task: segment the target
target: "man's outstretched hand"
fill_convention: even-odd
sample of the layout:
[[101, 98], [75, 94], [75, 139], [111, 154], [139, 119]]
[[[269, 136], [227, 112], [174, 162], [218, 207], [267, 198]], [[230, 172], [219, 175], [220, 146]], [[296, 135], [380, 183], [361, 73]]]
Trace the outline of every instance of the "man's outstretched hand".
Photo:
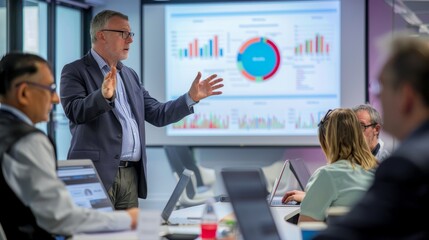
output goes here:
[[218, 91], [218, 89], [222, 88], [224, 85], [220, 83], [224, 80], [221, 78], [217, 78], [217, 75], [215, 74], [212, 75], [203, 80], [201, 80], [201, 74], [199, 71], [197, 75], [193, 82], [189, 91], [189, 95], [192, 99], [193, 101], [198, 102], [202, 99], [214, 95], [218, 95], [222, 94], [222, 91]]

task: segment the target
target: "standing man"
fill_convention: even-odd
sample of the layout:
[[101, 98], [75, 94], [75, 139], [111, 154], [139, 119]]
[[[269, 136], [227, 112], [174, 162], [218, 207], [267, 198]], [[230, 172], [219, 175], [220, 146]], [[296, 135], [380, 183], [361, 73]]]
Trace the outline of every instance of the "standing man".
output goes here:
[[92, 20], [90, 29], [92, 48], [83, 58], [64, 66], [61, 76], [61, 102], [66, 115], [70, 121], [70, 129], [72, 134], [71, 145], [68, 154], [68, 159], [89, 158], [93, 161], [116, 209], [125, 209], [138, 206], [138, 197], [147, 198], [147, 173], [145, 143], [145, 121], [157, 126], [164, 126], [179, 120], [193, 112], [193, 105], [197, 103], [202, 99], [212, 95], [218, 95], [223, 92], [217, 90], [222, 87], [221, 80], [214, 74], [200, 81], [202, 74], [198, 73], [188, 92], [173, 101], [162, 103], [151, 97], [148, 91], [142, 86], [138, 77], [134, 70], [124, 65], [121, 61], [127, 58], [134, 34], [131, 30], [127, 15], [110, 10], [106, 10], [97, 14]]
[[363, 104], [353, 108], [353, 110], [356, 114], [361, 124], [364, 135], [367, 143], [370, 148], [372, 153], [376, 158], [380, 162], [389, 156], [390, 153], [384, 147], [384, 143], [379, 137], [381, 129], [382, 124], [382, 119], [378, 111], [369, 104]]
[[429, 239], [429, 230], [427, 220], [416, 220], [416, 216], [426, 217], [429, 213], [429, 63], [429, 44], [427, 40], [411, 37], [396, 38], [393, 42], [390, 55], [381, 72], [379, 79], [381, 87], [380, 97], [385, 118], [384, 129], [402, 142], [400, 146], [386, 159], [381, 163], [376, 171], [373, 184], [368, 191], [349, 213], [328, 225], [327, 229], [321, 232], [315, 239]]
[[136, 227], [139, 209], [133, 208], [126, 211], [102, 212], [77, 206], [73, 201], [63, 182], [57, 177], [56, 168], [56, 160], [53, 146], [46, 135], [35, 127], [34, 124], [48, 120], [52, 105], [59, 103], [56, 87], [49, 65], [45, 60], [33, 54], [9, 53], [0, 60], [0, 191], [2, 195], [2, 204], [0, 204], [0, 223], [8, 239], [54, 239], [54, 235], [71, 235], [81, 232], [90, 232], [127, 230]]

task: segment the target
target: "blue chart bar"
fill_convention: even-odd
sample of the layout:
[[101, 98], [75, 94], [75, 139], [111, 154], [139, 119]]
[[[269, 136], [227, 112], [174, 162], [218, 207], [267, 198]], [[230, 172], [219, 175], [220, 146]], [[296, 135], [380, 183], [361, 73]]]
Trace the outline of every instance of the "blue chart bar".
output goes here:
[[184, 49], [184, 56], [187, 57], [188, 56], [188, 52], [187, 49]]
[[220, 49], [219, 52], [219, 54], [222, 58], [223, 54], [223, 49]]
[[213, 40], [210, 39], [209, 41], [209, 45], [210, 57], [214, 56], [213, 55]]

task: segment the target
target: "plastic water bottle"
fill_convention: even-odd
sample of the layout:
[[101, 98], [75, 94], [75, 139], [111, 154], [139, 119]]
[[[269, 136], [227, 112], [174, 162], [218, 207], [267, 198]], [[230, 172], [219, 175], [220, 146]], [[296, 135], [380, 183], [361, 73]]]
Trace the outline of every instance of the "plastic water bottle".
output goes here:
[[206, 205], [201, 218], [201, 239], [204, 240], [215, 240], [217, 231], [218, 221], [217, 216], [214, 210], [214, 200], [215, 199], [211, 198], [206, 201]]

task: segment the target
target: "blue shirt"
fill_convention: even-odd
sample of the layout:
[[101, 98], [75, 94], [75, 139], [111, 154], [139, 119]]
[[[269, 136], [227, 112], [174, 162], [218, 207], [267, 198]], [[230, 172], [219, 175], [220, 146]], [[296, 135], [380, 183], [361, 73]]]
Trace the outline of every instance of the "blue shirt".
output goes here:
[[[141, 150], [141, 142], [140, 137], [138, 133], [138, 125], [135, 119], [134, 115], [131, 110], [126, 93], [124, 84], [120, 74], [120, 66], [122, 66], [122, 63], [118, 63], [117, 80], [117, 84], [115, 94], [116, 106], [113, 110], [117, 115], [119, 119], [122, 129], [122, 149], [121, 153], [120, 160], [125, 161], [139, 161], [142, 155]], [[110, 67], [95, 50], [91, 49], [91, 53], [98, 65], [104, 77], [110, 71]], [[186, 102], [189, 108], [192, 108], [197, 102], [193, 101], [189, 94], [185, 95]]]
[[[120, 69], [118, 69], [116, 78], [117, 78], [116, 85], [117, 83], [115, 94], [116, 107], [113, 110], [117, 115], [122, 128], [122, 149], [121, 153], [120, 160], [125, 161], [139, 161], [141, 158], [141, 142], [140, 137], [138, 133], [138, 126], [133, 113], [132, 113], [128, 99], [123, 81], [120, 74]], [[101, 58], [102, 57], [91, 48], [91, 53], [98, 65], [104, 77], [110, 70], [110, 66]]]

